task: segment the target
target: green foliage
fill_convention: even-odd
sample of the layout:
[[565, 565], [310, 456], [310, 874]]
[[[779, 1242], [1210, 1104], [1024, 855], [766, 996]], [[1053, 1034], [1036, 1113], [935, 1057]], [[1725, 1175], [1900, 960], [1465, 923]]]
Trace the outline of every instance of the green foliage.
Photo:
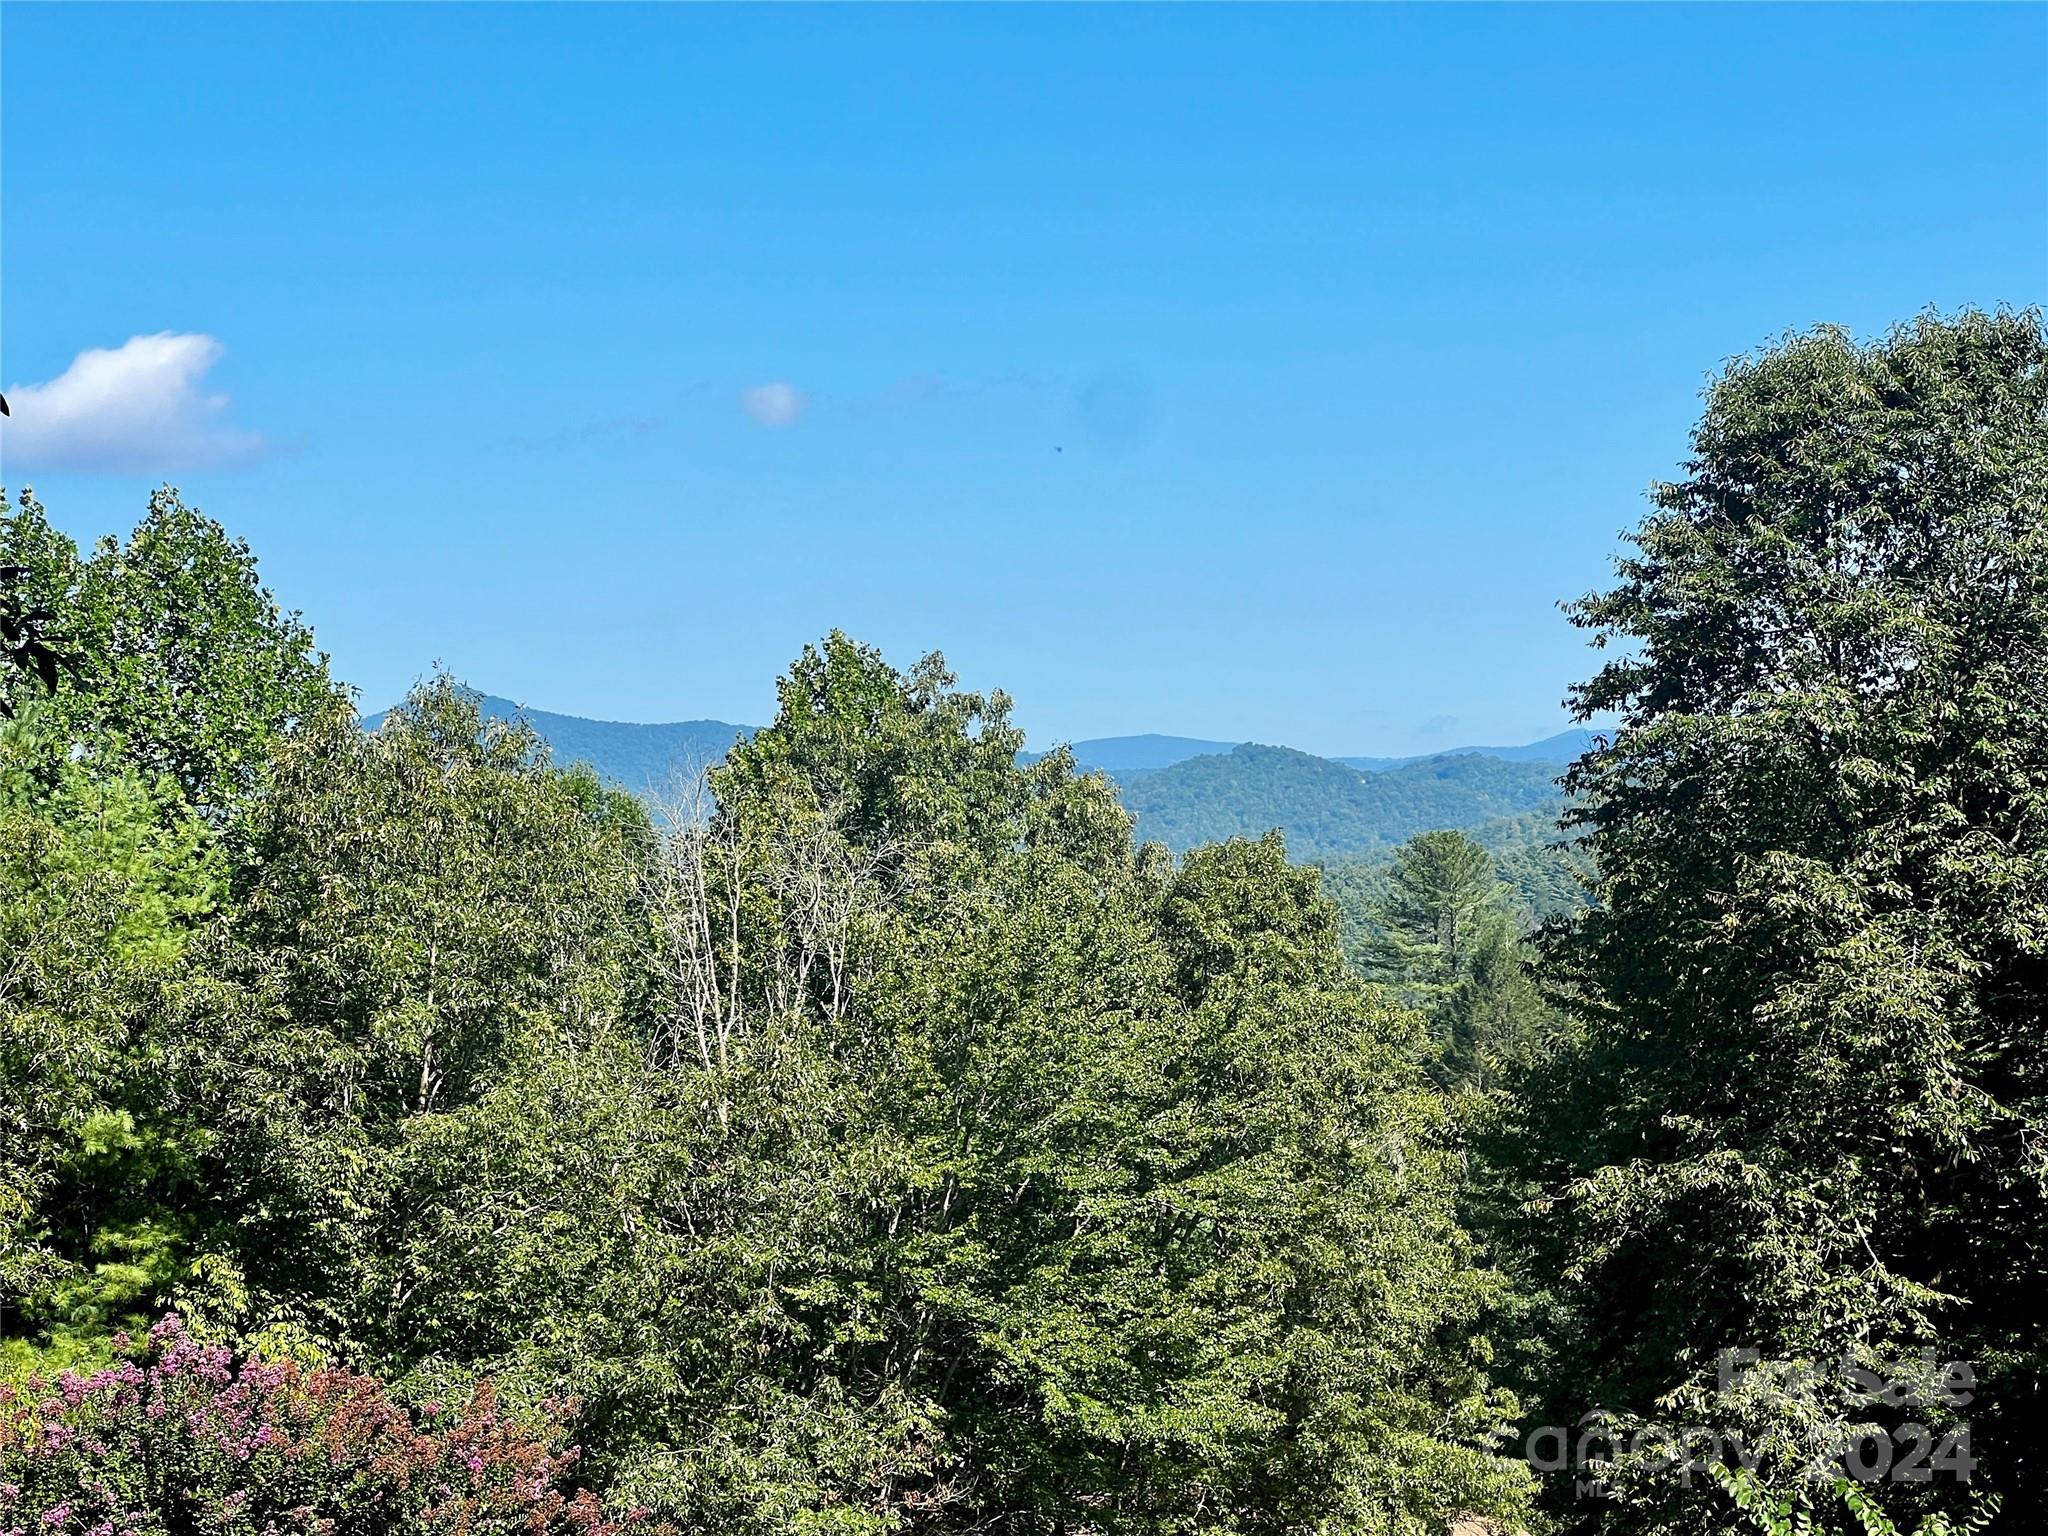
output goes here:
[[[1577, 604], [1575, 618], [1618, 652], [1576, 696], [1581, 710], [1621, 717], [1613, 744], [1582, 759], [1568, 781], [1600, 873], [1599, 904], [1554, 946], [1559, 977], [1581, 995], [1582, 1040], [1527, 1089], [1527, 1134], [1516, 1155], [1540, 1214], [1524, 1231], [1555, 1302], [1547, 1412], [1561, 1424], [1593, 1405], [1641, 1416], [1689, 1399], [1723, 1345], [1793, 1360], [1929, 1348], [1976, 1363], [1985, 1387], [1970, 1415], [1984, 1477], [2019, 1508], [2048, 1505], [2038, 1298], [2048, 1220], [2048, 693], [2048, 344], [2036, 314], [1923, 319], [1865, 347], [1826, 329], [1733, 364], [1712, 390], [1685, 481], [1660, 488], [1617, 587]], [[1705, 1510], [1613, 1514], [1617, 1528], [1713, 1530]], [[1778, 1412], [1751, 1428], [1792, 1442], [1828, 1432]], [[1885, 1508], [1954, 1494], [1882, 1483], [1869, 1492]], [[1775, 1490], [1792, 1472], [1769, 1460], [1760, 1473]]]
[[[1457, 1232], [1443, 1112], [1415, 1069], [1412, 1023], [1373, 1004], [1343, 973], [1332, 912], [1274, 841], [1201, 851], [1178, 872], [1134, 848], [1108, 786], [1058, 756], [1019, 768], [1005, 700], [956, 692], [936, 657], [905, 677], [837, 635], [784, 679], [781, 714], [717, 774], [718, 811], [708, 824], [673, 815], [667, 1070], [680, 1101], [712, 1104], [697, 1124], [761, 1185], [700, 1187], [689, 1221], [748, 1271], [729, 1310], [738, 1348], [715, 1365], [721, 1432], [662, 1465], [656, 1503], [686, 1500], [728, 1529], [880, 1529], [908, 1520], [962, 1529], [1262, 1530], [1335, 1522], [1356, 1530], [1421, 1531], [1459, 1507], [1514, 1509], [1520, 1474], [1477, 1448], [1508, 1407], [1485, 1387], [1476, 1343], [1442, 1356], [1429, 1341], [1473, 1334], [1490, 1286]], [[772, 1080], [779, 1165], [757, 1153], [760, 1080]]]
[[1484, 1091], [1502, 1086], [1509, 1069], [1527, 1065], [1544, 1051], [1558, 1024], [1533, 975], [1533, 957], [1506, 884], [1495, 877], [1497, 864], [1482, 846], [1461, 832], [1444, 830], [1421, 834], [1401, 846], [1386, 870], [1351, 865], [1323, 873], [1334, 892], [1348, 956], [1363, 974], [1385, 986], [1406, 1005], [1422, 1010], [1429, 1020], [1432, 1061], [1444, 1085]]
[[221, 835], [256, 784], [272, 741], [303, 711], [336, 698], [306, 632], [260, 589], [247, 550], [165, 490], [127, 542], [106, 541], [85, 560], [27, 492], [0, 522], [0, 563], [16, 569], [23, 602], [45, 613], [77, 663], [46, 698], [40, 678], [0, 677], [18, 719], [0, 737], [0, 923], [11, 964], [0, 990], [0, 1125], [0, 1318], [10, 1319], [4, 1350], [65, 1358], [92, 1351], [114, 1323], [142, 1321], [174, 1298], [203, 1311], [238, 1295], [239, 1279], [195, 1190], [214, 1131], [201, 1101], [207, 1089], [183, 1016], [207, 982], [194, 942], [222, 904], [230, 873]]
[[[1905, 1411], [1859, 1395], [1716, 1386], [1716, 1352], [1754, 1346], [1765, 1363], [1900, 1359], [1923, 1347], [1975, 1363], [1982, 1388], [1968, 1415], [1981, 1479], [2013, 1510], [2048, 1504], [2039, 1285], [2048, 1263], [2048, 349], [2037, 316], [1928, 318], [1868, 347], [1822, 331], [1734, 365], [1713, 389], [1685, 481], [1662, 489], [1616, 587], [1573, 610], [1613, 656], [1576, 698], [1621, 728], [1568, 775], [1574, 849], [1552, 849], [1550, 768], [1457, 756], [1372, 774], [1264, 747], [1175, 764], [1118, 789], [1060, 752], [1024, 762], [1006, 697], [962, 692], [936, 655], [906, 672], [834, 633], [781, 679], [778, 718], [657, 816], [439, 678], [366, 733], [239, 543], [164, 491], [135, 535], [82, 559], [29, 498], [0, 523], [10, 602], [80, 648], [76, 678], [7, 673], [0, 745], [0, 1348], [12, 1368], [109, 1359], [117, 1327], [173, 1309], [264, 1362], [236, 1411], [274, 1391], [292, 1424], [325, 1423], [311, 1374], [338, 1357], [388, 1380], [318, 1376], [436, 1478], [452, 1473], [427, 1402], [489, 1402], [521, 1425], [573, 1394], [596, 1487], [709, 1532], [749, 1533], [1440, 1533], [1455, 1515], [1528, 1520], [1530, 1474], [1488, 1449], [1512, 1423], [1702, 1424], [1740, 1435], [1756, 1471], [1723, 1465], [1707, 1487], [1616, 1467], [1596, 1504], [1553, 1487], [1560, 1527], [1680, 1536], [1730, 1528], [1961, 1532], [1988, 1510], [1949, 1482], [1816, 1484], [1809, 1470]], [[40, 1426], [104, 1390], [115, 1450], [238, 1528], [234, 1467], [139, 1421], [117, 1366], [6, 1401], [0, 1439], [72, 1456]], [[544, 1428], [469, 1490], [537, 1499], [563, 1469]], [[1305, 852], [1388, 850], [1380, 862], [1294, 867], [1278, 826]], [[37, 1461], [39, 1500], [99, 1473]], [[1493, 1381], [1493, 1338], [1507, 1341], [1521, 1400]]]
[[[1491, 857], [1493, 878], [1501, 889], [1502, 904], [1516, 933], [1530, 933], [1547, 921], [1573, 918], [1586, 907], [1593, 882], [1592, 866], [1582, 849], [1568, 843], [1554, 813], [1536, 812], [1493, 820], [1457, 830]], [[1359, 858], [1331, 860], [1321, 864], [1323, 887], [1338, 907], [1341, 945], [1348, 960], [1364, 973], [1383, 932], [1377, 913], [1387, 897], [1389, 876], [1398, 848]]]
[[[25, 491], [14, 514], [0, 519], [0, 564], [20, 565], [35, 606], [47, 610], [79, 667], [58, 691], [52, 710], [66, 736], [89, 750], [115, 753], [147, 781], [172, 776], [194, 806], [218, 822], [255, 785], [270, 737], [329, 706], [336, 695], [310, 632], [260, 586], [248, 547], [165, 488], [152, 495], [148, 514], [125, 542], [107, 538], [83, 561]], [[15, 697], [27, 689], [26, 678], [0, 682]]]
[[[936, 656], [905, 675], [836, 634], [790, 669], [777, 722], [734, 751], [700, 803], [650, 816], [439, 679], [367, 733], [331, 692], [288, 715], [243, 716], [263, 760], [142, 779], [175, 745], [81, 726], [152, 695], [147, 671], [89, 658], [96, 695], [60, 696], [13, 735], [6, 920], [37, 961], [34, 993], [9, 993], [10, 1116], [30, 1134], [8, 1171], [14, 1347], [102, 1354], [117, 1323], [175, 1301], [219, 1333], [374, 1366], [403, 1398], [450, 1400], [491, 1379], [520, 1413], [577, 1394], [597, 1478], [694, 1526], [735, 1532], [1050, 1529], [1429, 1532], [1456, 1510], [1519, 1511], [1527, 1478], [1484, 1448], [1515, 1407], [1486, 1381], [1483, 1319], [1498, 1290], [1456, 1221], [1453, 1128], [1421, 1070], [1418, 1025], [1348, 977], [1331, 908], [1275, 838], [1170, 858], [1135, 846], [1111, 785], [1057, 754], [1022, 765], [1005, 698], [960, 693]], [[192, 764], [233, 711], [204, 706]]]
[[[509, 699], [484, 694], [478, 701], [483, 716], [508, 724], [525, 724], [546, 742], [551, 759], [559, 765], [588, 765], [607, 783], [643, 797], [657, 798], [669, 792], [678, 778], [685, 779], [722, 759], [735, 740], [751, 733], [751, 727], [710, 720], [648, 724], [595, 720], [524, 707]], [[364, 729], [378, 729], [386, 717], [386, 711], [365, 718]]]
[[148, 786], [130, 769], [105, 777], [69, 756], [45, 709], [31, 705], [26, 717], [0, 729], [0, 953], [8, 957], [0, 992], [0, 1301], [13, 1352], [32, 1339], [66, 1357], [121, 1323], [145, 1318], [169, 1295], [182, 1273], [176, 1259], [187, 1226], [170, 1207], [187, 1174], [194, 1131], [164, 1109], [164, 1053], [159, 1030], [189, 936], [221, 896], [221, 868], [212, 839], [169, 782]]
[[1245, 744], [1226, 754], [1197, 756], [1128, 780], [1121, 787], [1121, 800], [1137, 819], [1139, 836], [1164, 843], [1177, 852], [1233, 837], [1258, 838], [1277, 827], [1299, 858], [1335, 860], [1387, 849], [1420, 832], [1447, 827], [1470, 827], [1493, 819], [1559, 808], [1558, 765], [1507, 761], [1480, 755], [1446, 755], [1371, 773], [1286, 748]]
[[1559, 813], [1533, 812], [1513, 817], [1500, 818], [1465, 829], [1467, 835], [1493, 857], [1496, 876], [1504, 887], [1509, 907], [1524, 928], [1533, 928], [1554, 918], [1573, 918], [1589, 904], [1589, 893], [1596, 880], [1591, 858], [1559, 824]]
[[219, 943], [216, 966], [237, 984], [207, 1042], [238, 1081], [221, 1125], [221, 1172], [244, 1185], [245, 1251], [270, 1313], [395, 1359], [433, 1350], [441, 1330], [462, 1333], [464, 1265], [429, 1191], [458, 1200], [449, 1172], [477, 1153], [470, 1140], [503, 1130], [506, 1096], [546, 1098], [550, 1071], [616, 1039], [638, 938], [634, 855], [650, 834], [638, 803], [587, 775], [552, 770], [530, 732], [482, 721], [472, 697], [444, 678], [424, 686], [374, 734], [363, 735], [345, 704], [312, 719], [276, 753], [266, 789], [243, 815], [248, 858], [237, 880], [235, 921]]
[[[1831, 1481], [1822, 1495], [1808, 1489], [1773, 1493], [1749, 1468], [1712, 1463], [1707, 1471], [1735, 1505], [1766, 1536], [1814, 1536], [1821, 1532], [1845, 1528], [1835, 1523], [1837, 1515], [1854, 1519], [1853, 1536], [1901, 1536], [1905, 1529], [1889, 1517], [1865, 1489], [1845, 1477]], [[1958, 1520], [1937, 1512], [1912, 1526], [1912, 1536], [1971, 1536], [1987, 1527], [1999, 1511], [1999, 1499], [1991, 1497], [1969, 1516]]]
[[1416, 991], [1423, 998], [1443, 995], [1468, 973], [1473, 955], [1486, 929], [1504, 926], [1503, 893], [1486, 852], [1460, 832], [1447, 830], [1419, 834], [1397, 849], [1376, 914], [1379, 930], [1368, 952], [1368, 974]]

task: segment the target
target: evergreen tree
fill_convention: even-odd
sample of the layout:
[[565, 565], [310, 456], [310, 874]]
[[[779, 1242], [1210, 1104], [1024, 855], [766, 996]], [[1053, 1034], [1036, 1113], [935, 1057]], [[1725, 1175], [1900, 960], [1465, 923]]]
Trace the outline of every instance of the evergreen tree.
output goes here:
[[1371, 947], [1368, 973], [1426, 998], [1440, 997], [1459, 983], [1486, 931], [1502, 921], [1504, 889], [1496, 878], [1490, 856], [1462, 832], [1446, 830], [1421, 833], [1398, 848], [1376, 911], [1381, 933]]
[[175, 784], [75, 760], [42, 705], [0, 727], [0, 1047], [0, 1355], [89, 1356], [116, 1327], [144, 1325], [171, 1299], [192, 1294], [200, 1233], [190, 1201], [203, 1133], [180, 1104], [166, 1031], [186, 975], [190, 939], [223, 894], [215, 840], [184, 804]]
[[1463, 975], [1437, 1006], [1438, 1030], [1443, 1052], [1441, 1075], [1445, 1083], [1485, 1093], [1508, 1087], [1517, 1076], [1538, 1064], [1557, 1036], [1558, 1019], [1538, 980], [1533, 947], [1504, 918], [1485, 922], [1469, 951]]
[[1366, 945], [1366, 974], [1382, 982], [1429, 1020], [1431, 1069], [1443, 1086], [1485, 1092], [1505, 1086], [1508, 1072], [1532, 1064], [1556, 1026], [1532, 972], [1533, 953], [1518, 925], [1491, 856], [1462, 832], [1448, 830], [1421, 834], [1400, 847], [1371, 907], [1373, 926]]

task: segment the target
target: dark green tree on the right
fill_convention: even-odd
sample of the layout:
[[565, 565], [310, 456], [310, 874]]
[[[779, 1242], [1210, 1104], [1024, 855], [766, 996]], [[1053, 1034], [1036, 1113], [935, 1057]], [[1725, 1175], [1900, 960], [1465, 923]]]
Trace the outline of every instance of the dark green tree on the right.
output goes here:
[[[1829, 1455], [1853, 1421], [1939, 1423], [1940, 1411], [1715, 1393], [1716, 1350], [1753, 1347], [1767, 1360], [1880, 1359], [1927, 1347], [1974, 1365], [1973, 1491], [1937, 1466], [1930, 1481], [1878, 1481], [1862, 1490], [1902, 1526], [1996, 1491], [2008, 1516], [2048, 1509], [2048, 942], [2048, 339], [2038, 312], [1921, 317], [1870, 345], [1823, 328], [1732, 364], [1711, 388], [1684, 479], [1661, 487], [1613, 589], [1580, 600], [1572, 616], [1615, 654], [1575, 696], [1581, 716], [1616, 715], [1621, 728], [1567, 779], [1599, 873], [1598, 902], [1557, 950], [1558, 980], [1581, 1000], [1581, 1037], [1525, 1095], [1533, 1241], [1557, 1307], [1545, 1422], [1571, 1424], [1583, 1410], [1738, 1426], [1764, 1454], [1762, 1481], [1807, 1490], [1823, 1528], [1859, 1529], [1838, 1490], [1797, 1480], [1800, 1458]], [[1664, 1476], [1625, 1482], [1619, 1502], [1567, 1502], [1581, 1528], [1709, 1532], [1733, 1521], [1723, 1495]]]

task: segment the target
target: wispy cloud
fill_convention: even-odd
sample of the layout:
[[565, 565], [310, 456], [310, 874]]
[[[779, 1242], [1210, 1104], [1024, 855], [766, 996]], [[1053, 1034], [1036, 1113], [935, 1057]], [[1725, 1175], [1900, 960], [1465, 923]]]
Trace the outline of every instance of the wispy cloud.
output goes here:
[[959, 390], [936, 372], [901, 378], [877, 393], [847, 401], [845, 409], [856, 419], [865, 419], [913, 409], [958, 396]]
[[205, 334], [164, 332], [131, 338], [119, 347], [83, 350], [60, 376], [46, 382], [11, 387], [7, 393], [12, 414], [0, 431], [10, 468], [155, 474], [248, 461], [273, 446], [262, 434], [236, 428], [228, 421], [229, 397], [204, 391], [204, 379], [225, 351], [220, 342]]
[[516, 435], [506, 440], [506, 446], [513, 451], [524, 452], [565, 449], [594, 444], [619, 444], [644, 438], [660, 428], [665, 420], [661, 417], [626, 414], [587, 422], [542, 435]]
[[789, 428], [797, 422], [809, 403], [809, 395], [786, 381], [780, 380], [740, 390], [739, 398], [742, 408], [758, 425], [773, 429]]
[[1055, 381], [1014, 371], [991, 379], [961, 380], [936, 372], [905, 376], [876, 393], [846, 401], [845, 410], [856, 419], [868, 419], [913, 411], [926, 406], [956, 402], [973, 402], [998, 393], [1037, 394], [1056, 388]]
[[1459, 716], [1444, 714], [1439, 714], [1424, 720], [1415, 727], [1417, 734], [1423, 736], [1437, 736], [1445, 733], [1459, 724]]

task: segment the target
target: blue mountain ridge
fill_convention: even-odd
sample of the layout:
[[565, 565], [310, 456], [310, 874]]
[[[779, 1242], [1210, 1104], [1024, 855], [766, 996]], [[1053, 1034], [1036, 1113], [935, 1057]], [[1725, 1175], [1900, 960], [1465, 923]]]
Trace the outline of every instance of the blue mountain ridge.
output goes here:
[[1363, 771], [1373, 772], [1441, 757], [1480, 756], [1515, 762], [1570, 763], [1592, 746], [1595, 733], [1583, 727], [1574, 727], [1538, 741], [1517, 746], [1467, 746], [1404, 757], [1377, 757], [1343, 756], [1333, 760]]
[[[1281, 747], [1155, 734], [1087, 739], [1070, 744], [1078, 767], [1114, 778], [1142, 837], [1158, 838], [1178, 852], [1201, 842], [1281, 828], [1297, 857], [1344, 857], [1370, 853], [1430, 827], [1461, 827], [1562, 805], [1555, 776], [1591, 743], [1591, 732], [1576, 728], [1518, 747], [1463, 747], [1408, 757], [1321, 757]], [[487, 717], [528, 722], [560, 763], [587, 763], [608, 781], [642, 797], [656, 796], [678, 778], [715, 763], [756, 727], [709, 719], [659, 723], [605, 721], [538, 709], [499, 696], [478, 694], [479, 706]], [[389, 713], [382, 710], [362, 722], [374, 731]]]
[[[657, 794], [680, 774], [686, 776], [721, 760], [737, 739], [751, 736], [756, 727], [708, 719], [661, 723], [603, 721], [531, 708], [499, 696], [477, 695], [484, 716], [505, 721], [524, 720], [548, 744], [556, 763], [586, 763], [607, 781], [642, 797]], [[375, 730], [390, 711], [381, 711], [364, 719], [364, 729]]]

